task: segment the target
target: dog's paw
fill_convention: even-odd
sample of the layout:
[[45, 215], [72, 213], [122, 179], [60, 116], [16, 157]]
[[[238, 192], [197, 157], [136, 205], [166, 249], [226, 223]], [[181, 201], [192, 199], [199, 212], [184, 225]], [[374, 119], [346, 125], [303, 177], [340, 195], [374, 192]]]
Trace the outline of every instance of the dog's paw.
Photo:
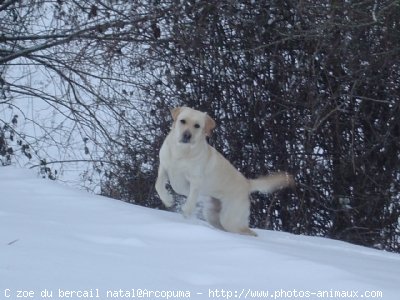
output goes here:
[[182, 207], [182, 213], [185, 218], [189, 218], [192, 215], [195, 208], [196, 207], [187, 203], [189, 202], [186, 202]]
[[171, 195], [167, 192], [162, 195], [162, 197], [160, 194], [160, 197], [164, 205], [168, 208], [172, 207], [174, 204], [174, 200], [172, 196], [173, 195]]

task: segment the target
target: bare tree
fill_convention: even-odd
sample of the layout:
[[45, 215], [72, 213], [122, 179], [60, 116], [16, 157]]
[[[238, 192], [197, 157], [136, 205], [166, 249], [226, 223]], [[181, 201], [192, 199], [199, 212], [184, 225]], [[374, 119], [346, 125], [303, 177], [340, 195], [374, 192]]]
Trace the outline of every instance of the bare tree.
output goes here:
[[148, 66], [144, 68], [146, 54], [152, 41], [161, 37], [155, 35], [152, 25], [158, 16], [147, 8], [147, 2], [103, 1], [53, 1], [31, 0], [29, 1], [5, 1], [0, 6], [0, 86], [1, 90], [0, 117], [1, 127], [13, 134], [3, 137], [4, 142], [8, 138], [9, 149], [13, 149], [14, 157], [19, 152], [24, 152], [26, 158], [35, 160], [31, 164], [44, 167], [47, 172], [51, 163], [63, 161], [97, 161], [104, 163], [101, 158], [106, 150], [106, 142], [114, 145], [121, 145], [120, 134], [129, 131], [131, 135], [139, 135], [132, 140], [141, 139], [143, 120], [148, 115], [147, 99], [142, 90], [143, 83], [154, 80], [147, 75]]

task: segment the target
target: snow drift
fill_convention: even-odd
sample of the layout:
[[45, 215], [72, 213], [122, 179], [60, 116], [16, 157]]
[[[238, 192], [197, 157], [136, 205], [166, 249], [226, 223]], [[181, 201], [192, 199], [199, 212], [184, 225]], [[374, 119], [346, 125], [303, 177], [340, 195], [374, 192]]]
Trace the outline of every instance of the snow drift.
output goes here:
[[187, 220], [178, 214], [145, 208], [75, 190], [57, 183], [37, 178], [33, 173], [11, 167], [0, 167], [0, 299], [117, 299], [136, 298], [159, 299], [259, 299], [264, 298], [275, 299], [372, 298], [396, 300], [400, 292], [400, 255], [393, 254], [323, 238], [300, 236], [285, 233], [262, 230], [257, 230], [259, 237], [251, 237], [223, 232], [210, 227], [204, 222], [193, 219]]

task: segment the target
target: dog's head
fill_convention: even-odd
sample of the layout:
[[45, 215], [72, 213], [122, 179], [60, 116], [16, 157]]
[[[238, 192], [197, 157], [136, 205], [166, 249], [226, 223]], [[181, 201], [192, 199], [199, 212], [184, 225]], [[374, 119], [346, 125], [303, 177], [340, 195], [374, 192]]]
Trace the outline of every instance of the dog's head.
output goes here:
[[215, 128], [215, 121], [206, 113], [202, 112], [186, 107], [179, 107], [170, 110], [174, 121], [173, 129], [177, 142], [183, 144], [194, 145], [201, 141], [205, 139], [205, 137], [211, 135], [212, 130]]

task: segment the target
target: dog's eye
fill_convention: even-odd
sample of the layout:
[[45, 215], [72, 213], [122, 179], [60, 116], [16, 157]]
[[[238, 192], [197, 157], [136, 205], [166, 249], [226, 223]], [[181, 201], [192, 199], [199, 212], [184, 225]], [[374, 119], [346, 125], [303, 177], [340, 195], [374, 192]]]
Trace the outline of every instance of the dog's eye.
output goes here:
[[180, 122], [182, 124], [186, 124], [186, 120], [185, 119], [181, 119]]
[[200, 128], [200, 125], [199, 124], [195, 124], [194, 126], [196, 129]]

